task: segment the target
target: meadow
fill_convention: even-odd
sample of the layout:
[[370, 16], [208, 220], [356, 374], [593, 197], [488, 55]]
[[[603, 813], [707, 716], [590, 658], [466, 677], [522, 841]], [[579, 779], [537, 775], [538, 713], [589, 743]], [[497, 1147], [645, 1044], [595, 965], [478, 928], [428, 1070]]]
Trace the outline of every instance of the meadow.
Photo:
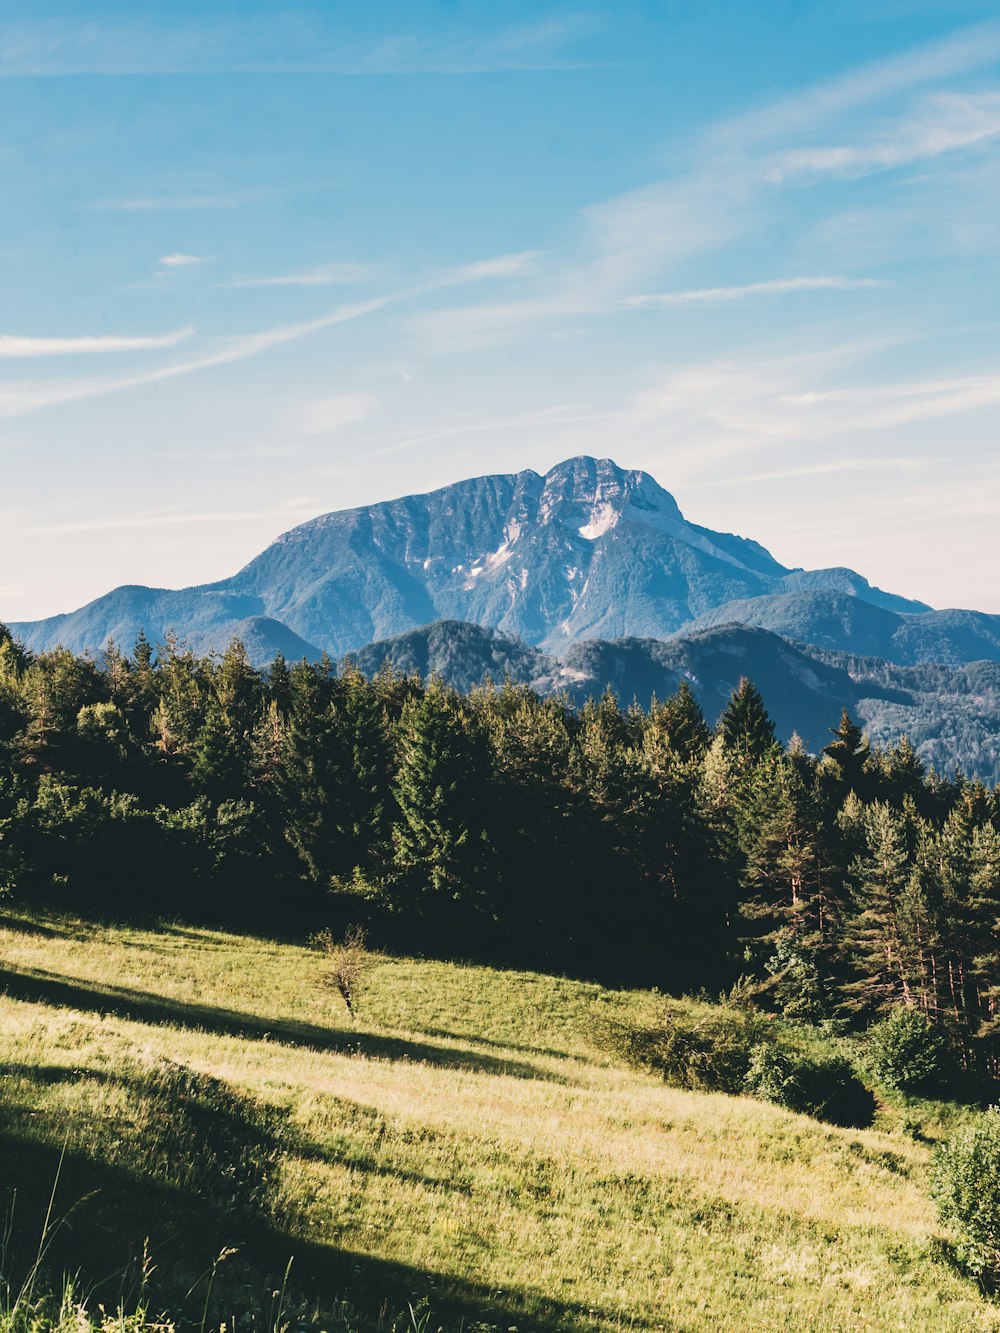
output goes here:
[[[648, 1016], [658, 997], [555, 977], [402, 957], [376, 957], [354, 1021], [323, 982], [324, 956], [306, 945], [174, 924], [148, 929], [95, 925], [65, 917], [7, 914], [0, 934], [0, 1187], [7, 1212], [0, 1330], [42, 1328], [57, 1319], [41, 1294], [69, 1275], [94, 1324], [123, 1331], [134, 1326], [119, 1310], [202, 1328], [369, 1330], [715, 1330], [1000, 1330], [1000, 1307], [954, 1269], [925, 1186], [931, 1138], [943, 1128], [940, 1108], [924, 1107], [922, 1136], [906, 1129], [914, 1108], [883, 1104], [871, 1130], [841, 1129], [750, 1099], [683, 1091], [625, 1065], [594, 1040], [601, 1020]], [[63, 1322], [81, 1330], [88, 1322], [74, 1307]]]

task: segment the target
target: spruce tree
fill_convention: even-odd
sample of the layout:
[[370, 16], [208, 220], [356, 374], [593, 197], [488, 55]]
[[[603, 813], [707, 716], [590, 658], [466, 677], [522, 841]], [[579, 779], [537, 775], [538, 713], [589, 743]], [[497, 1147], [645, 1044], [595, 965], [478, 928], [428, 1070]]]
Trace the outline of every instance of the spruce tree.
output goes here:
[[863, 794], [863, 774], [870, 747], [868, 739], [851, 718], [846, 706], [842, 711], [839, 727], [830, 729], [835, 739], [824, 747], [822, 753], [829, 758], [836, 767], [838, 777], [846, 791], [854, 791]]
[[398, 816], [393, 826], [393, 856], [390, 882], [386, 886], [387, 905], [408, 915], [423, 917], [443, 932], [469, 920], [491, 896], [492, 850], [487, 828], [492, 782], [490, 751], [470, 712], [453, 692], [432, 682], [422, 696], [406, 704], [401, 721], [400, 757], [394, 792]]
[[702, 710], [687, 680], [682, 680], [676, 692], [662, 704], [654, 704], [650, 711], [650, 721], [662, 730], [671, 748], [684, 760], [700, 759], [705, 753], [712, 737]]
[[862, 850], [850, 868], [853, 907], [841, 934], [841, 948], [852, 977], [841, 986], [845, 1006], [863, 1012], [885, 1012], [899, 1001], [913, 1007], [919, 999], [914, 987], [919, 974], [919, 952], [912, 936], [905, 930], [906, 914], [902, 908], [912, 875], [915, 833], [913, 812], [898, 811], [878, 801], [861, 809]]
[[774, 725], [766, 710], [762, 696], [754, 684], [748, 678], [742, 677], [720, 717], [717, 730], [726, 748], [743, 760], [756, 761], [762, 759], [776, 744], [776, 734]]

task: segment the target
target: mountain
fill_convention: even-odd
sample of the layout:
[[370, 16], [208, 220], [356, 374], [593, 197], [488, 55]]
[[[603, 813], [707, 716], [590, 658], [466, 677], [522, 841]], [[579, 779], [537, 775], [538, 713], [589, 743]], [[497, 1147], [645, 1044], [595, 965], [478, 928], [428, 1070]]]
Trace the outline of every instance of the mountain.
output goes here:
[[435, 675], [462, 692], [466, 692], [489, 679], [499, 684], [506, 676], [521, 684], [536, 684], [558, 668], [558, 661], [514, 637], [461, 621], [441, 621], [367, 645], [344, 658], [370, 678], [387, 664], [405, 674], [417, 673], [425, 680]]
[[369, 645], [349, 657], [369, 677], [388, 661], [400, 671], [435, 675], [464, 692], [488, 678], [499, 684], [505, 675], [544, 694], [562, 693], [578, 704], [612, 685], [624, 705], [635, 699], [645, 708], [653, 695], [663, 700], [686, 678], [711, 723], [715, 721], [742, 675], [752, 678], [761, 690], [782, 740], [797, 731], [814, 751], [822, 747], [843, 706], [849, 708], [877, 745], [895, 743], [906, 734], [922, 759], [943, 774], [959, 769], [993, 783], [1000, 781], [1000, 663], [982, 661], [959, 667], [935, 665], [901, 666], [872, 657], [798, 647], [769, 631], [731, 624], [674, 636], [668, 640], [588, 640], [569, 645], [560, 656], [546, 654], [512, 637], [469, 624], [442, 621]]
[[231, 578], [181, 591], [124, 586], [72, 613], [10, 626], [27, 646], [38, 651], [62, 644], [76, 651], [100, 649], [110, 637], [129, 647], [141, 627], [154, 642], [172, 629], [195, 646], [222, 649], [241, 624], [254, 626], [254, 661], [267, 662], [284, 634], [296, 653], [326, 651], [335, 657], [437, 620], [454, 620], [496, 628], [550, 654], [584, 639], [666, 638], [683, 628], [696, 630], [736, 620], [835, 649], [905, 655], [905, 661], [1000, 659], [1000, 619], [971, 612], [940, 612], [873, 587], [861, 575], [844, 568], [813, 571], [787, 569], [754, 541], [687, 522], [673, 497], [645, 472], [620, 468], [609, 460], [577, 456], [540, 475], [532, 471], [474, 478], [429, 493], [327, 514], [287, 532]]
[[684, 628], [690, 632], [734, 622], [756, 626], [809, 645], [872, 656], [904, 665], [926, 663], [959, 664], [982, 660], [1000, 662], [1000, 616], [973, 611], [951, 610], [902, 614], [854, 595], [834, 590], [821, 589], [764, 595], [725, 603], [701, 615]]

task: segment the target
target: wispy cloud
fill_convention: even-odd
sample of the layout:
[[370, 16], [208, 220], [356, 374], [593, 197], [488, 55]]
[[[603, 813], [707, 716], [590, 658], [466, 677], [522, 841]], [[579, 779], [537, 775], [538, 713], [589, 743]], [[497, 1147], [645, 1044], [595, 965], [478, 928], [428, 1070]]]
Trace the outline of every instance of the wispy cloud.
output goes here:
[[[962, 30], [936, 42], [775, 99], [771, 104], [715, 124], [677, 151], [689, 164], [671, 177], [649, 183], [583, 209], [573, 239], [562, 252], [549, 252], [524, 278], [534, 278], [516, 298], [418, 314], [409, 323], [421, 351], [435, 353], [505, 345], [534, 336], [551, 336], [571, 322], [633, 306], [672, 307], [799, 290], [873, 285], [876, 280], [847, 272], [828, 280], [776, 279], [734, 287], [699, 287], [647, 297], [650, 281], [681, 271], [690, 261], [728, 248], [749, 235], [763, 235], [787, 221], [791, 193], [833, 177], [845, 180], [923, 161], [928, 171], [964, 151], [987, 145], [1000, 133], [1000, 93], [935, 91], [880, 125], [858, 124], [858, 109], [979, 68], [1000, 56], [1000, 23], [986, 23]], [[938, 195], [934, 179], [912, 187], [906, 200], [880, 200], [874, 227], [883, 237], [891, 236], [895, 208], [922, 209]], [[988, 195], [991, 182], [980, 179], [968, 187]], [[802, 143], [819, 129], [828, 142]], [[972, 215], [979, 216], [983, 208], [967, 200]], [[901, 254], [889, 246], [890, 258], [897, 263]]]
[[146, 384], [160, 382], [251, 358], [324, 329], [360, 318], [403, 298], [408, 293], [396, 292], [364, 302], [341, 306], [316, 319], [297, 324], [280, 326], [224, 340], [221, 346], [210, 348], [197, 357], [125, 376], [0, 386], [0, 417], [10, 417], [67, 402], [101, 396]]
[[729, 152], [771, 139], [808, 132], [812, 126], [881, 100], [991, 65], [1000, 57], [1000, 22], [993, 19], [971, 26], [889, 58], [874, 61], [781, 97], [763, 106], [717, 122], [706, 135], [706, 147], [715, 152]]
[[131, 375], [99, 378], [17, 383], [0, 386], [0, 417], [13, 417], [59, 404], [102, 396], [147, 384], [161, 382], [256, 357], [280, 346], [292, 343], [326, 329], [345, 324], [421, 295], [481, 279], [494, 265], [502, 274], [510, 257], [503, 256], [498, 259], [459, 266], [406, 286], [366, 300], [340, 305], [315, 319], [275, 327], [222, 340], [190, 359], [148, 369]]
[[599, 28], [599, 20], [588, 14], [553, 15], [468, 37], [456, 30], [450, 38], [425, 38], [407, 32], [345, 44], [329, 20], [284, 12], [279, 18], [263, 14], [230, 21], [203, 21], [196, 25], [138, 17], [131, 21], [94, 23], [65, 19], [9, 23], [0, 28], [0, 75], [28, 76], [318, 72], [360, 76], [380, 76], [417, 73], [452, 75], [565, 68], [581, 63], [569, 53], [573, 43]]
[[295, 425], [299, 432], [306, 435], [328, 435], [347, 425], [356, 424], [371, 415], [375, 406], [374, 397], [366, 394], [341, 394], [308, 402], [301, 404], [295, 414]]
[[710, 482], [689, 482], [686, 488], [691, 491], [722, 486], [735, 486], [841, 473], [889, 471], [911, 472], [919, 470], [926, 464], [921, 460], [905, 457], [851, 457], [847, 458], [733, 476], [714, 477]]
[[595, 421], [595, 414], [578, 404], [555, 404], [543, 408], [510, 416], [463, 422], [423, 432], [400, 432], [394, 442], [367, 452], [366, 457], [376, 457], [448, 439], [534, 428], [558, 427]]
[[853, 346], [806, 352], [776, 348], [766, 355], [745, 355], [672, 367], [646, 388], [633, 395], [623, 411], [623, 428], [637, 438], [658, 436], [683, 439], [689, 448], [678, 464], [691, 478], [717, 481], [720, 460], [771, 450], [849, 444], [852, 459], [858, 457], [859, 440], [880, 440], [887, 429], [936, 419], [955, 418], [1000, 404], [1000, 374], [956, 375], [933, 380], [925, 379], [851, 382], [877, 349], [861, 341]]
[[453, 271], [454, 279], [461, 282], [495, 278], [511, 278], [529, 275], [537, 271], [544, 252], [536, 250], [525, 251], [502, 255], [480, 261], [475, 261], [456, 267]]
[[373, 265], [342, 261], [318, 266], [307, 270], [268, 276], [239, 276], [218, 285], [226, 287], [259, 288], [278, 287], [306, 287], [348, 285], [369, 281], [379, 276], [381, 270]]
[[177, 513], [150, 512], [119, 517], [100, 518], [39, 525], [23, 529], [29, 535], [46, 535], [88, 533], [127, 530], [141, 530], [193, 525], [252, 522], [267, 518], [282, 522], [298, 515], [309, 516], [316, 513], [316, 502], [310, 498], [300, 498], [273, 508], [237, 511], [214, 510]]
[[163, 268], [169, 269], [201, 265], [209, 261], [205, 258], [182, 252], [172, 252], [160, 257], [158, 264]]
[[789, 150], [776, 156], [767, 170], [767, 179], [773, 183], [808, 175], [858, 176], [930, 160], [955, 151], [985, 145], [1000, 136], [1000, 90], [974, 94], [939, 94], [927, 99], [918, 112], [860, 143], [808, 146]]
[[75, 337], [25, 337], [13, 335], [0, 335], [0, 358], [27, 358], [116, 353], [168, 348], [176, 346], [194, 335], [194, 328], [186, 327], [163, 335], [145, 336], [123, 336], [91, 335]]
[[884, 427], [974, 411], [1000, 404], [1000, 373], [976, 376], [960, 376], [938, 380], [926, 380], [871, 386], [859, 386], [822, 391], [810, 391], [787, 396], [787, 401], [794, 405], [830, 411], [847, 408], [856, 412], [866, 426]]
[[866, 278], [854, 279], [842, 276], [803, 277], [771, 280], [726, 287], [707, 288], [656, 294], [642, 294], [625, 298], [626, 306], [666, 307], [702, 303], [716, 303], [743, 299], [756, 296], [818, 290], [850, 290], [882, 287], [886, 284], [881, 280]]

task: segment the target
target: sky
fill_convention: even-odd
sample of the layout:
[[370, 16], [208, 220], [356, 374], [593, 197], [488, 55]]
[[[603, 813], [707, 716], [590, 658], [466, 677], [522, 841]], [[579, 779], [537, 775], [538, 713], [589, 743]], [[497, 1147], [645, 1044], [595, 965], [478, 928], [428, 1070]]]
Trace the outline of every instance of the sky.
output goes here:
[[1000, 612], [1000, 18], [980, 0], [630, 0], [554, 7], [522, 0], [330, 0], [309, 4], [214, 0], [3, 0], [0, 28], [0, 620], [26, 620], [72, 609], [124, 582], [176, 588], [229, 576], [287, 528], [316, 515], [497, 471], [538, 470], [582, 452], [651, 472], [695, 523], [755, 538], [789, 567], [852, 566], [881, 587], [932, 603]]

